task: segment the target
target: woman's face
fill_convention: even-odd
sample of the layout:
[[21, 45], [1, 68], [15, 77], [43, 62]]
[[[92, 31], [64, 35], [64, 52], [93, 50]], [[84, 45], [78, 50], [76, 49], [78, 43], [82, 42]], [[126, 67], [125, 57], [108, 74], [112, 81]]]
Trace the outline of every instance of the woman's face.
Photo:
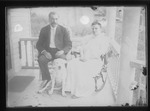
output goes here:
[[94, 35], [99, 35], [101, 32], [101, 27], [97, 24], [96, 24], [92, 26], [92, 30]]

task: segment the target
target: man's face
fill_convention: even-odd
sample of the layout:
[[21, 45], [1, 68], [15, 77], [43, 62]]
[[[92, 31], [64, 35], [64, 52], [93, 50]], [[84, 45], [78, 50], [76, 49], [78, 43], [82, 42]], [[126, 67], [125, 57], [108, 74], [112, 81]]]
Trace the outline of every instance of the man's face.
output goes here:
[[54, 15], [50, 15], [49, 20], [51, 26], [54, 27], [58, 24], [58, 15], [56, 14], [52, 14]]

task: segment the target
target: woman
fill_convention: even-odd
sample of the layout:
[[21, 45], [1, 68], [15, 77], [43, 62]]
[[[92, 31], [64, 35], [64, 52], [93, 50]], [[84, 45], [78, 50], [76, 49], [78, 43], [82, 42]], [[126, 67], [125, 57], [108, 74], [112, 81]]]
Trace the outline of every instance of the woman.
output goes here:
[[92, 27], [93, 35], [86, 44], [82, 47], [81, 52], [81, 56], [82, 57], [71, 60], [68, 64], [68, 73], [70, 77], [70, 87], [71, 93], [73, 96], [74, 97], [83, 97], [91, 95], [95, 90], [95, 82], [93, 77], [99, 73], [102, 67], [103, 63], [103, 62], [100, 57], [100, 56], [105, 54], [106, 52], [107, 54], [109, 43], [108, 38], [106, 37], [104, 33], [102, 33], [102, 28], [101, 24], [97, 21], [96, 21], [92, 23]]

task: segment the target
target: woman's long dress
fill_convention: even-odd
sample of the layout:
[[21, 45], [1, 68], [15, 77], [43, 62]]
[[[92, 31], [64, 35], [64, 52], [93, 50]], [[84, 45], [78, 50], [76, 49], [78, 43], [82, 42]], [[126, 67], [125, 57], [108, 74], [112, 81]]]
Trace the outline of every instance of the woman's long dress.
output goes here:
[[99, 36], [92, 39], [83, 47], [84, 55], [87, 61], [83, 62], [82, 60], [81, 62], [79, 58], [76, 58], [68, 62], [68, 75], [70, 78], [70, 88], [71, 94], [76, 96], [79, 97], [83, 97], [91, 95], [95, 90], [95, 82], [93, 77], [100, 72], [101, 68], [103, 64], [103, 62], [100, 57], [100, 55], [105, 54], [108, 48], [109, 44], [107, 37], [103, 36]]

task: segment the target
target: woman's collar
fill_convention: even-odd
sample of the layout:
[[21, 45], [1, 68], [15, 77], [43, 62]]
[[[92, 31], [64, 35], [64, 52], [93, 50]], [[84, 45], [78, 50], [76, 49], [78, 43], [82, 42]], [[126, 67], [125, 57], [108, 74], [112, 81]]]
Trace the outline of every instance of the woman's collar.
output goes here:
[[104, 33], [100, 33], [96, 35], [93, 34], [93, 38], [97, 38], [98, 37], [99, 38], [104, 36]]

